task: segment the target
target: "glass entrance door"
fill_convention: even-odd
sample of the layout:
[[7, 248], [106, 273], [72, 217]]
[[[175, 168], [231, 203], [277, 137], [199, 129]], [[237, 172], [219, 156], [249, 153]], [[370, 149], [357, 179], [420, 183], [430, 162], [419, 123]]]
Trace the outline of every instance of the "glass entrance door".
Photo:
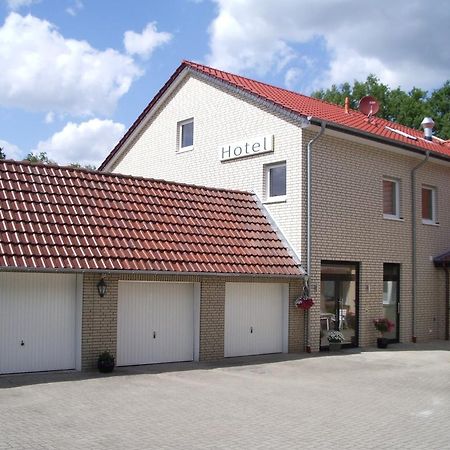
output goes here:
[[392, 342], [398, 342], [399, 338], [399, 294], [400, 272], [400, 265], [398, 264], [385, 263], [383, 267], [383, 309], [384, 317], [394, 323], [394, 328], [389, 332], [384, 332], [384, 337], [388, 339]]
[[354, 263], [342, 263], [338, 262], [328, 263], [323, 262], [321, 266], [321, 313], [320, 317], [321, 327], [321, 335], [320, 337], [321, 347], [329, 347], [328, 336], [329, 332], [333, 330], [340, 331], [344, 337], [343, 345], [354, 346], [358, 345], [357, 327], [358, 317], [358, 265]]

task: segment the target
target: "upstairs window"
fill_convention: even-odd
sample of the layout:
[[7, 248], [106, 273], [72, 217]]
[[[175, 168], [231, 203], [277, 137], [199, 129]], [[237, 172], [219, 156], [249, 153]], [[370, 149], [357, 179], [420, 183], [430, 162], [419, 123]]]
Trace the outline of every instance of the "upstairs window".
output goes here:
[[286, 194], [286, 162], [266, 166], [265, 174], [266, 178], [266, 199], [270, 201], [271, 200], [280, 201], [285, 200]]
[[178, 143], [179, 141], [178, 150], [181, 151], [193, 150], [194, 138], [194, 119], [189, 119], [178, 123]]
[[385, 218], [400, 219], [400, 195], [399, 182], [398, 180], [385, 178], [383, 181], [383, 213]]
[[423, 223], [433, 224], [437, 223], [436, 204], [436, 189], [432, 187], [426, 186], [422, 186], [422, 219]]

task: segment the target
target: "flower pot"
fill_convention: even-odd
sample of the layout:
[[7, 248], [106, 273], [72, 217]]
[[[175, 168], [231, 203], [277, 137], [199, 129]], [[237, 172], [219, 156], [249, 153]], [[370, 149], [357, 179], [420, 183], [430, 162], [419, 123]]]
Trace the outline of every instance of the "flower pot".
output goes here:
[[387, 348], [389, 342], [387, 338], [382, 337], [377, 339], [377, 347], [380, 348]]
[[342, 343], [338, 342], [329, 342], [329, 351], [331, 352], [340, 351], [342, 347]]
[[115, 366], [114, 362], [106, 361], [98, 361], [98, 370], [102, 373], [111, 373], [113, 370]]

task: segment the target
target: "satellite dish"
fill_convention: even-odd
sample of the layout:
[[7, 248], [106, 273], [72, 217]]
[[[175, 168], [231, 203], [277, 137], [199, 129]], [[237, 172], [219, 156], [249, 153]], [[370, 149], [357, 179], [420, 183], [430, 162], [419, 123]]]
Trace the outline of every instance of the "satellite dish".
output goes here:
[[373, 97], [371, 96], [364, 96], [359, 102], [359, 108], [358, 106], [359, 111], [366, 115], [370, 119], [372, 115], [375, 115], [379, 110], [379, 104], [377, 100]]

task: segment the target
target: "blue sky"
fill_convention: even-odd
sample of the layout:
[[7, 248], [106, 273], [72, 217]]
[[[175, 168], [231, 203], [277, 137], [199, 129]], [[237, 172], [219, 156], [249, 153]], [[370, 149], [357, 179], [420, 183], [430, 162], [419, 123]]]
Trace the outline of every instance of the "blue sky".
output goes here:
[[86, 164], [99, 164], [183, 59], [189, 59], [307, 94], [315, 89], [356, 79], [363, 80], [370, 73], [374, 73], [390, 86], [408, 89], [417, 86], [431, 90], [440, 87], [450, 75], [450, 9], [445, 0], [436, 1], [431, 8], [416, 0], [392, 2], [363, 2], [357, 0], [128, 0], [0, 0], [0, 60], [3, 66], [0, 72], [0, 142], [8, 157], [20, 159], [30, 152], [46, 151], [51, 158], [59, 163], [78, 162]]

